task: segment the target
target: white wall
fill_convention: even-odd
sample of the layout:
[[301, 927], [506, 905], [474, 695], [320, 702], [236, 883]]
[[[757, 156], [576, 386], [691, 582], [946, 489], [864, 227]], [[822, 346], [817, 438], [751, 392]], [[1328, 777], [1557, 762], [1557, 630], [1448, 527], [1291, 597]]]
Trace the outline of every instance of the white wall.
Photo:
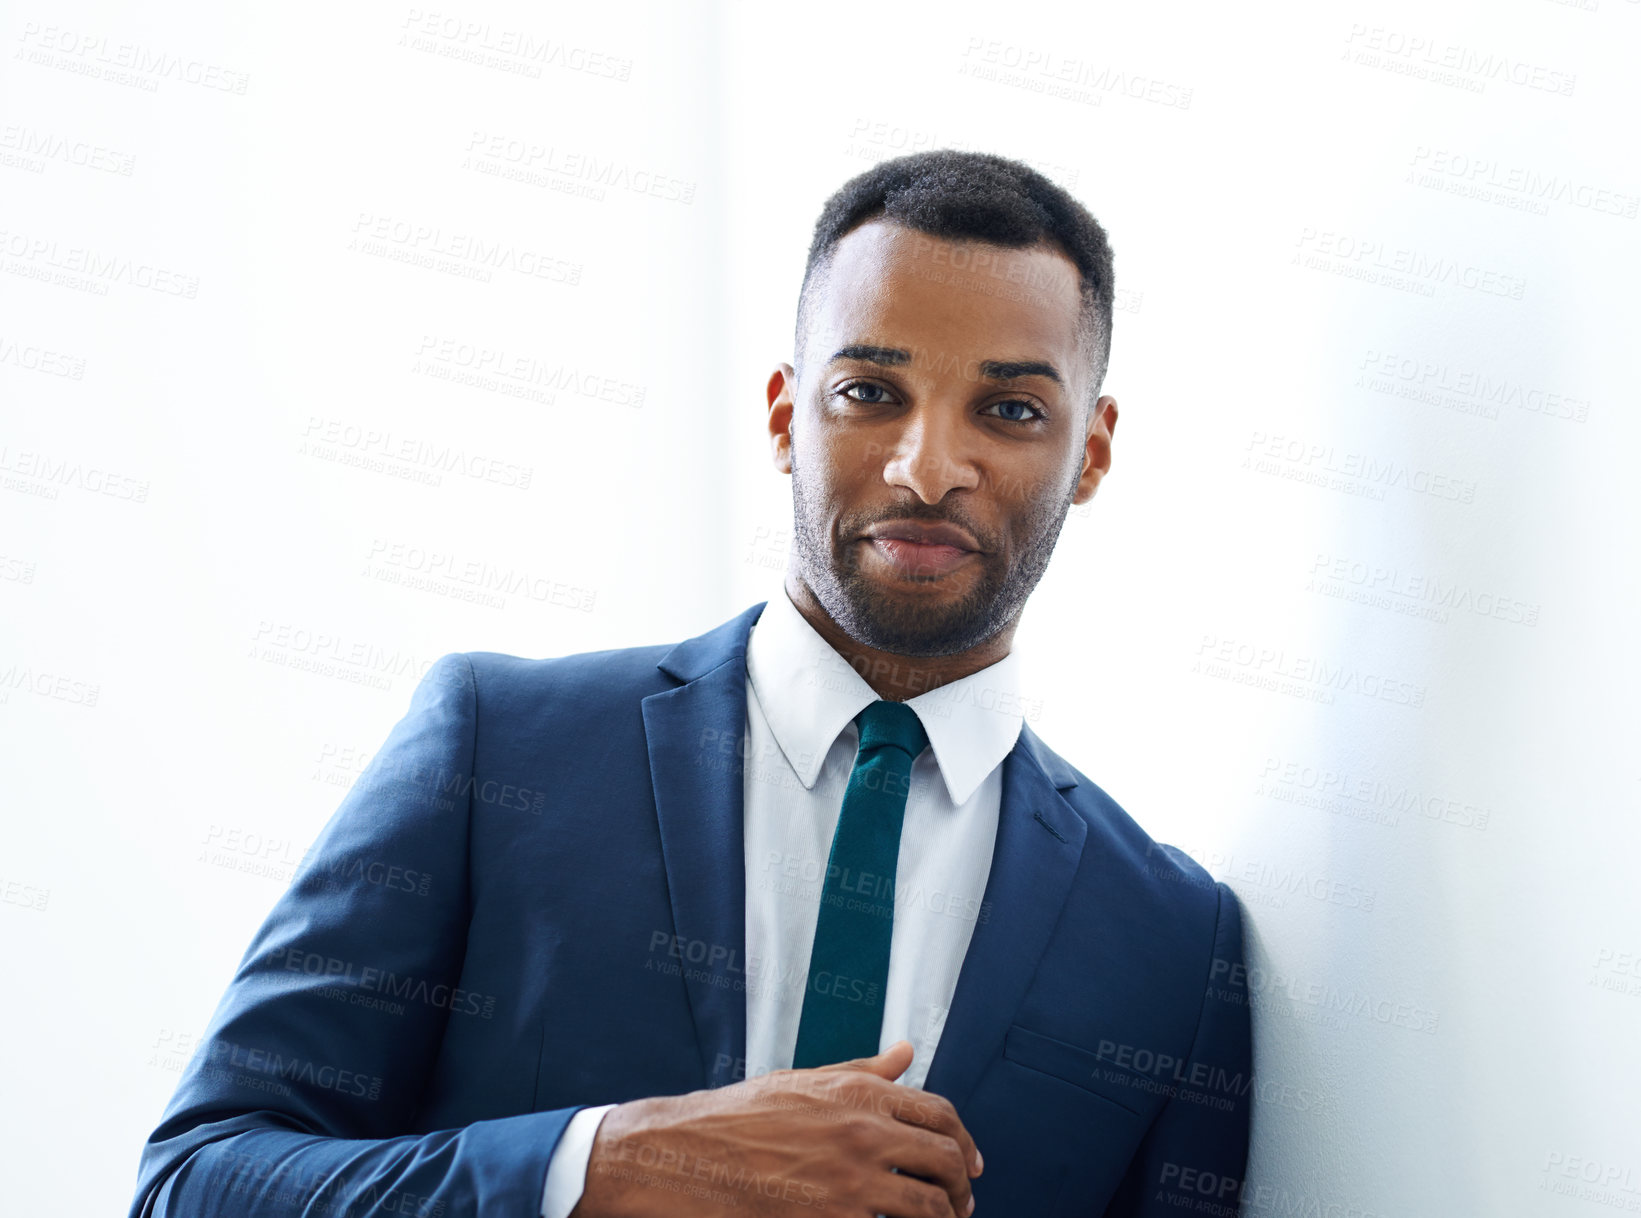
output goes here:
[[[0, 933], [9, 975], [0, 1138], [17, 1152], [7, 1190], [17, 1212], [120, 1212], [133, 1186], [136, 1153], [253, 930], [430, 659], [453, 649], [544, 655], [684, 637], [778, 591], [790, 521], [787, 483], [767, 465], [761, 386], [789, 356], [796, 289], [815, 214], [831, 190], [878, 159], [928, 146], [970, 146], [1033, 161], [1080, 196], [1113, 234], [1120, 305], [1108, 389], [1121, 403], [1113, 472], [1093, 504], [1074, 513], [1021, 632], [1040, 733], [1161, 837], [1184, 846], [1239, 892], [1250, 915], [1259, 1082], [1249, 1213], [1590, 1215], [1641, 1208], [1641, 901], [1629, 877], [1637, 854], [1635, 377], [1637, 198], [1634, 0], [1421, 5], [942, 6], [938, 19], [878, 4], [641, 6], [130, 6], [21, 2], [0, 31], [0, 647]], [[571, 195], [577, 156], [618, 166], [601, 198]], [[489, 603], [461, 599], [487, 577], [517, 589]]]

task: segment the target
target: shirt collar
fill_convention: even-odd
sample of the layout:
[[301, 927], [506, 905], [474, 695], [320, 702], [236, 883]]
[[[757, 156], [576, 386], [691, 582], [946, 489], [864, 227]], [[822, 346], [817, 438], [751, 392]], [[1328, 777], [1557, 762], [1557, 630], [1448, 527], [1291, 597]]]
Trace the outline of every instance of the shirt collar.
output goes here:
[[[747, 674], [774, 738], [805, 789], [812, 789], [832, 745], [859, 712], [878, 697], [871, 687], [812, 627], [782, 590], [768, 601], [751, 632], [746, 654]], [[1016, 744], [1024, 717], [1018, 692], [1019, 662], [1013, 651], [999, 661], [964, 678], [908, 700], [929, 740], [939, 770], [953, 804], [962, 805]]]

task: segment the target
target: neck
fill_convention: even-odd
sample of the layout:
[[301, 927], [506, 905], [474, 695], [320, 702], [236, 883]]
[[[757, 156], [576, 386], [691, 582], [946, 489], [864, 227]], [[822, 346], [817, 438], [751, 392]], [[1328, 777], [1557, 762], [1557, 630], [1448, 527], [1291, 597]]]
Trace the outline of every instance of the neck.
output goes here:
[[812, 628], [861, 676], [879, 697], [889, 701], [904, 701], [958, 680], [1002, 660], [1010, 651], [1018, 617], [990, 638], [963, 652], [937, 657], [906, 656], [865, 645], [847, 634], [828, 614], [805, 583], [789, 570], [785, 583], [785, 593]]

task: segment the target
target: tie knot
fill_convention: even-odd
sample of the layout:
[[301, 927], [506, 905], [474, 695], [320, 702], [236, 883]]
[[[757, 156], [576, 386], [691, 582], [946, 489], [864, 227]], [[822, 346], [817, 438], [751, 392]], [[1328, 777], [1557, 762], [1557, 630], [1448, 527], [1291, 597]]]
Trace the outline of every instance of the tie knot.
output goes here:
[[860, 735], [859, 748], [861, 752], [887, 745], [901, 749], [909, 759], [915, 759], [929, 742], [916, 713], [907, 704], [880, 699], [869, 704], [855, 719]]

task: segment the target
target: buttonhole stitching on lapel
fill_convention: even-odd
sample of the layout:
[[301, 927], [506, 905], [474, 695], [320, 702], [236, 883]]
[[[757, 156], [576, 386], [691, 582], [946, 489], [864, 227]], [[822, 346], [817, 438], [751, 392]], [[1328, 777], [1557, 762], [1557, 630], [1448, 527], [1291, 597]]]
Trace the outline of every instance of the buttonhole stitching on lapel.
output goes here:
[[1063, 843], [1067, 842], [1067, 839], [1051, 826], [1043, 817], [1040, 812], [1034, 811], [1032, 817], [1057, 839]]

